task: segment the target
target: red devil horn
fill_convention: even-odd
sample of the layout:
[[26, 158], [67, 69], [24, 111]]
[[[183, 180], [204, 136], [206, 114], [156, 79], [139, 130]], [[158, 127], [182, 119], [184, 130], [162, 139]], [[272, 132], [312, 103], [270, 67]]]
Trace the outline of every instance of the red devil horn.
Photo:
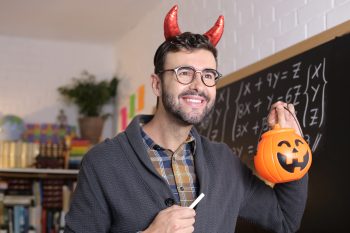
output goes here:
[[224, 27], [224, 18], [221, 14], [217, 20], [214, 26], [208, 31], [203, 35], [207, 36], [211, 43], [215, 46], [219, 41], [223, 33]]
[[181, 33], [178, 26], [177, 19], [177, 14], [178, 6], [176, 5], [174, 6], [173, 6], [166, 16], [164, 22], [164, 33], [165, 39], [169, 39], [171, 37], [179, 35]]

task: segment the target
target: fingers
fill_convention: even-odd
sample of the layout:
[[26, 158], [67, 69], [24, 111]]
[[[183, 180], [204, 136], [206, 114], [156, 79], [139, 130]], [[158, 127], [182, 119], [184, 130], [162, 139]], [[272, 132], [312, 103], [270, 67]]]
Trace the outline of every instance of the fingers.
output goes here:
[[289, 108], [290, 113], [295, 114], [295, 109], [293, 104], [289, 103], [287, 105], [288, 110]]
[[170, 214], [178, 216], [180, 218], [191, 218], [195, 217], [196, 214], [194, 210], [190, 208], [186, 207], [182, 207], [177, 205], [174, 205], [162, 211], [167, 212], [171, 213]]
[[287, 103], [287, 107], [289, 111], [287, 111], [286, 115], [286, 119], [290, 120], [291, 121], [295, 121], [294, 116], [295, 118], [295, 110], [294, 105], [289, 103], [288, 105]]
[[190, 208], [175, 205], [159, 212], [158, 214], [151, 224], [144, 232], [148, 233], [149, 232], [163, 232], [190, 233], [194, 231], [195, 216], [196, 214], [194, 210]]
[[277, 118], [277, 112], [275, 108], [272, 108], [269, 113], [267, 119], [268, 125], [270, 129], [274, 127], [273, 126], [278, 122], [276, 122]]
[[285, 114], [284, 103], [283, 105], [279, 105], [276, 107], [277, 115], [277, 120], [276, 118], [277, 124], [278, 122], [280, 126], [283, 127], [286, 125], [286, 118]]
[[171, 232], [193, 232], [194, 228], [193, 229], [193, 225], [195, 222], [195, 216], [196, 214], [194, 210], [187, 207], [182, 207], [175, 205], [167, 209], [167, 214], [168, 215], [164, 216], [168, 221], [166, 225], [168, 231]]
[[287, 107], [287, 103], [281, 102], [283, 101], [279, 101], [275, 103], [271, 106], [271, 108], [270, 113], [269, 113], [267, 121], [270, 128], [273, 128], [275, 124], [279, 123], [281, 127], [282, 126], [285, 125], [285, 121], [286, 121], [284, 114], [285, 109], [283, 108], [286, 107]]
[[297, 134], [301, 136], [303, 135], [297, 119], [296, 117], [294, 105], [290, 103], [286, 103], [281, 101], [278, 101], [271, 106], [271, 109], [267, 119], [268, 125], [270, 129], [274, 127], [274, 125], [278, 123], [279, 124], [281, 128], [293, 128]]
[[295, 122], [295, 112], [294, 105], [290, 103], [286, 103], [281, 101], [278, 101], [271, 106], [271, 108], [270, 112], [268, 116], [268, 124], [271, 129], [277, 123], [282, 127], [292, 127], [292, 129]]

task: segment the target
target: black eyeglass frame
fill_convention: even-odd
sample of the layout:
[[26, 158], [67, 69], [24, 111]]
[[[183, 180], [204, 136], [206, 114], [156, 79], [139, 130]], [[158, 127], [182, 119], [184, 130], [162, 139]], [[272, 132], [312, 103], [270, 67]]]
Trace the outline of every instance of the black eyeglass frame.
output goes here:
[[[204, 85], [208, 87], [212, 87], [215, 86], [218, 81], [222, 76], [221, 72], [220, 74], [216, 69], [207, 68], [202, 70], [198, 70], [191, 66], [181, 66], [171, 69], [167, 69], [159, 71], [157, 74], [160, 74], [168, 71], [172, 71], [175, 73], [176, 79], [178, 82], [184, 85], [187, 85], [193, 82], [196, 77], [196, 73], [200, 73], [201, 77], [201, 80]], [[194, 71], [192, 78], [188, 83], [181, 82], [178, 77], [178, 70], [182, 69], [180, 68], [188, 68]], [[207, 85], [204, 80], [203, 73], [205, 71], [213, 71], [216, 75], [215, 79], [213, 80], [215, 81], [213, 85]]]

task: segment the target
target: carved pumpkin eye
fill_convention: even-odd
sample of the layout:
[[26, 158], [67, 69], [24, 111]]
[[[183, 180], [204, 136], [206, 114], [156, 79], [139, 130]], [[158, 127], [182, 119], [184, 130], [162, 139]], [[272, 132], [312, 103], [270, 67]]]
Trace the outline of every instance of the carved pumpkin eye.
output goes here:
[[298, 146], [300, 145], [298, 144], [304, 144], [301, 140], [297, 139], [295, 141], [295, 145]]
[[279, 142], [278, 145], [280, 147], [285, 144], [286, 146], [291, 147], [290, 143], [288, 141], [282, 140], [284, 141]]

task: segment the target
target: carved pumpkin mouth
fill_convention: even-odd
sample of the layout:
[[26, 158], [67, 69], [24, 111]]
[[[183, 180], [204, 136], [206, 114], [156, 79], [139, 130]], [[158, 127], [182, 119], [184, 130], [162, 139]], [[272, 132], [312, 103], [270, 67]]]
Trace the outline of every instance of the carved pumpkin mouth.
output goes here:
[[301, 171], [307, 166], [309, 159], [309, 152], [307, 151], [305, 155], [303, 157], [303, 161], [301, 162], [298, 161], [298, 158], [293, 158], [292, 161], [293, 162], [287, 161], [287, 158], [290, 157], [283, 154], [278, 152], [277, 154], [278, 160], [283, 169], [290, 173], [294, 173], [295, 168], [300, 168], [300, 172]]

